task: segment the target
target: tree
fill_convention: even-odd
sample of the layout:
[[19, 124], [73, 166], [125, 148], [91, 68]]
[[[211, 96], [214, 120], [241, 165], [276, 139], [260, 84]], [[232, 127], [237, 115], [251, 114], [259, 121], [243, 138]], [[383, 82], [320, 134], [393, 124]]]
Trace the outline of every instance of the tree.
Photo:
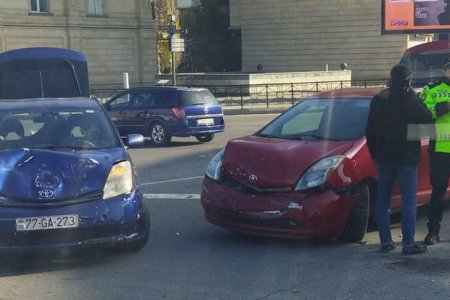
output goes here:
[[[152, 18], [157, 21], [158, 26], [166, 26], [171, 24], [171, 22], [167, 16], [174, 15], [176, 20], [174, 25], [179, 27], [179, 23], [178, 12], [176, 9], [175, 0], [154, 0], [151, 2], [152, 8]], [[171, 54], [169, 48], [169, 32], [166, 30], [158, 29], [158, 43], [157, 47], [158, 55], [158, 64], [160, 73], [171, 73]], [[181, 59], [181, 55], [175, 55], [176, 65]]]

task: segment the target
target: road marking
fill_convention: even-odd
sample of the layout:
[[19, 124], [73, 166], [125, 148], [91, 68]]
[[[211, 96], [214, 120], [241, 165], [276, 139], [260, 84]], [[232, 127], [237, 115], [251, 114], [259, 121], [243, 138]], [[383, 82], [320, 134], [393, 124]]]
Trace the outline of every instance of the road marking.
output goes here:
[[173, 199], [182, 200], [189, 199], [193, 199], [197, 200], [200, 199], [200, 194], [153, 194], [145, 193], [143, 194], [145, 199]]
[[143, 186], [148, 185], [152, 185], [164, 183], [168, 183], [181, 181], [185, 181], [189, 180], [198, 179], [204, 178], [204, 176], [195, 176], [197, 177], [192, 177], [184, 178], [174, 179], [162, 181], [148, 182], [146, 183], [142, 183], [139, 185]]

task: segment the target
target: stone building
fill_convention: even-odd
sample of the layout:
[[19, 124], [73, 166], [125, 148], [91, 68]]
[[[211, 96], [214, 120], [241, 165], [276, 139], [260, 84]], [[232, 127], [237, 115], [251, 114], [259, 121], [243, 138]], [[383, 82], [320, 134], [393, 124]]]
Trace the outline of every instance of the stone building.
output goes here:
[[156, 23], [152, 20], [151, 1], [144, 0], [0, 0], [0, 52], [26, 47], [54, 47], [67, 48], [80, 51], [87, 55], [89, 66], [90, 88], [116, 88], [123, 86], [123, 73], [127, 72], [129, 77], [130, 85], [140, 85], [153, 83], [157, 72]]
[[306, 0], [230, 0], [231, 29], [241, 29], [242, 43], [242, 72], [258, 72], [258, 67], [267, 72], [296, 72], [326, 70], [327, 66], [329, 70], [339, 70], [342, 63], [347, 63], [348, 67], [352, 72], [353, 79], [374, 79], [387, 78], [390, 68], [398, 62], [404, 50], [417, 42], [425, 42], [428, 36], [407, 35], [401, 34], [381, 35], [381, 7], [380, 0], [336, 0], [328, 1]]

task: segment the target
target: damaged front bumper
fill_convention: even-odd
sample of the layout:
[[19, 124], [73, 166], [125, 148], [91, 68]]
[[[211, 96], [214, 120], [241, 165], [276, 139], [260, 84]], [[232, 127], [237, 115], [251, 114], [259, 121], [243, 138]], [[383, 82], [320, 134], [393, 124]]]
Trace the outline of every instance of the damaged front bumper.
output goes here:
[[350, 211], [359, 196], [351, 195], [342, 195], [330, 189], [304, 192], [297, 192], [293, 191], [266, 193], [253, 193], [231, 188], [225, 184], [220, 184], [205, 177], [202, 191], [201, 200], [206, 219], [213, 224], [233, 230], [257, 234], [298, 238], [320, 238], [333, 239], [339, 237], [344, 230]]
[[[143, 204], [142, 194], [134, 192], [132, 194], [105, 200], [100, 199], [93, 201], [64, 206], [42, 208], [36, 207], [8, 207], [2, 206], [0, 210], [0, 252], [10, 252], [39, 251], [68, 248], [77, 248], [105, 246], [117, 246], [127, 244], [146, 237], [146, 217], [147, 212]], [[78, 228], [61, 228], [42, 230], [18, 231], [16, 227], [16, 218], [62, 215], [70, 214], [77, 214], [79, 221]]]

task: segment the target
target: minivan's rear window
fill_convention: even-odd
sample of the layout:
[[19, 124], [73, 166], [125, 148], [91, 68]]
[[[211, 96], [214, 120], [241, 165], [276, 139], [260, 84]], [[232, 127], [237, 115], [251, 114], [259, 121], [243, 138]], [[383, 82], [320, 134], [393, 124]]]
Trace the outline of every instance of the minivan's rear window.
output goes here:
[[182, 105], [217, 105], [218, 103], [216, 99], [212, 93], [208, 90], [200, 90], [198, 91], [180, 91], [178, 92], [179, 98], [179, 103]]

